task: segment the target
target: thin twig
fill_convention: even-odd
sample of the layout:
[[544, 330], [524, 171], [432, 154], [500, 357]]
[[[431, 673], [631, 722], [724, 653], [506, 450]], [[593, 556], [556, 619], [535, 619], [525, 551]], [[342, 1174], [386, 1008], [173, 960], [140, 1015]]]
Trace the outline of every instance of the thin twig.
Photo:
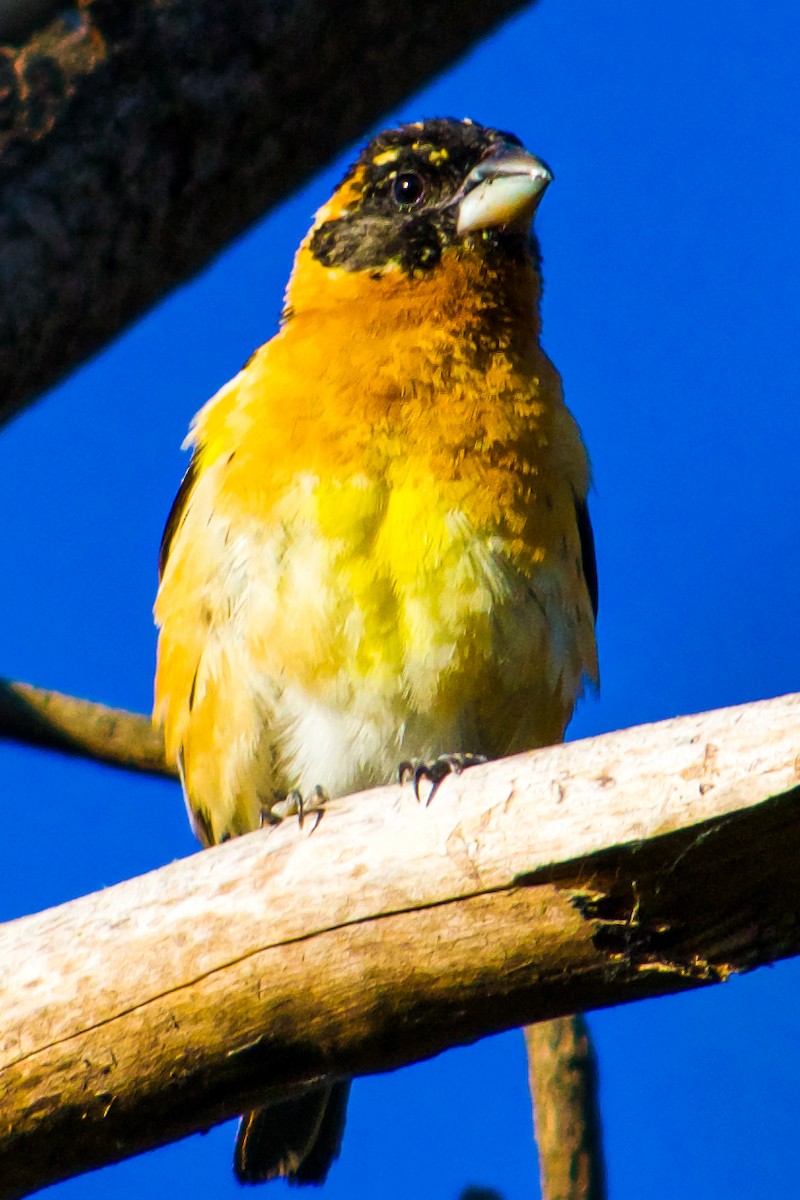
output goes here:
[[86, 758], [122, 768], [162, 776], [175, 777], [175, 770], [165, 762], [162, 732], [153, 728], [149, 717], [23, 683], [0, 680], [0, 737], [26, 744]]

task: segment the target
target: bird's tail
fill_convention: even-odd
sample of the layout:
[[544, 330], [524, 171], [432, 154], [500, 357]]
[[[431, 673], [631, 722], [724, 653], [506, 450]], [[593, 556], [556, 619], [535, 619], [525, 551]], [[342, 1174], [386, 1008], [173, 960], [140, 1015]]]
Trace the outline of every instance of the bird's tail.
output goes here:
[[321, 1185], [325, 1180], [331, 1165], [339, 1154], [344, 1130], [350, 1085], [348, 1080], [324, 1087], [312, 1089], [296, 1097], [263, 1107], [243, 1116], [238, 1129], [234, 1159], [234, 1173], [241, 1183], [259, 1183], [282, 1177], [291, 1183]]

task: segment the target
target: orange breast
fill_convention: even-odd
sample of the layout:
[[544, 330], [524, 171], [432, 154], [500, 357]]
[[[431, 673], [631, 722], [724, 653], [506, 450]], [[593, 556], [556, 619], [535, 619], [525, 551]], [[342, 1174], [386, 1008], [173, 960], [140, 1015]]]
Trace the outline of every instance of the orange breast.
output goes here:
[[539, 347], [531, 268], [512, 266], [506, 279], [493, 277], [471, 258], [449, 251], [432, 278], [415, 279], [388, 272], [376, 278], [320, 267], [302, 247], [287, 300], [298, 311], [237, 378], [201, 411], [194, 426], [200, 482], [174, 543], [157, 606], [161, 635], [156, 700], [175, 753], [183, 747], [190, 801], [214, 828], [246, 828], [264, 791], [321, 783], [332, 791], [387, 779], [400, 757], [458, 749], [495, 754], [561, 737], [584, 676], [597, 675], [591, 608], [582, 570], [574, 501], [586, 495], [589, 468], [578, 430], [562, 401], [559, 375]]

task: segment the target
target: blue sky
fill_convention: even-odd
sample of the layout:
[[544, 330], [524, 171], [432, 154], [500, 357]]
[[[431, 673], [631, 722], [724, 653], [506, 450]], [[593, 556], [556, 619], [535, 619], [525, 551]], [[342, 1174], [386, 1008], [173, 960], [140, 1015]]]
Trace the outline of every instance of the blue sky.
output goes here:
[[[536, 219], [545, 259], [544, 344], [558, 366], [592, 454], [596, 485], [592, 503], [600, 567], [602, 692], [584, 703], [571, 728], [574, 737], [800, 688], [798, 517], [800, 289], [797, 62], [800, 20], [791, 0], [648, 4], [635, 0], [543, 0], [381, 124], [433, 115], [465, 116], [513, 130], [552, 165], [556, 178]], [[274, 331], [294, 248], [341, 172], [347, 155], [3, 433], [0, 450], [4, 520], [0, 532], [5, 578], [1, 673], [137, 710], [149, 709], [155, 641], [151, 613], [160, 530], [186, 461], [178, 449], [193, 411]], [[800, 1072], [797, 963], [787, 963], [694, 995], [633, 1005], [594, 1015], [612, 1199], [793, 1195]], [[423, 1195], [450, 1200], [469, 1182], [495, 1186], [510, 1200], [536, 1195], [522, 1037], [512, 1033], [354, 1087], [344, 1152], [324, 1191], [328, 1200]], [[195, 851], [176, 786], [0, 744], [6, 850], [0, 888], [0, 917], [7, 919], [104, 886]], [[238, 1194], [229, 1171], [233, 1126], [226, 1127], [52, 1189], [54, 1200], [173, 1196], [178, 1186], [221, 1200]]]

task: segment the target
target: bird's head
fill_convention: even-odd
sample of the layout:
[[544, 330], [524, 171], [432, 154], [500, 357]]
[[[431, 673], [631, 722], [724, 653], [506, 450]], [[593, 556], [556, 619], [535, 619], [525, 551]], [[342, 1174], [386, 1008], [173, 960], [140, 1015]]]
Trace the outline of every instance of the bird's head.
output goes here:
[[451, 277], [454, 271], [490, 279], [496, 295], [498, 273], [519, 267], [535, 277], [538, 292], [538, 246], [532, 232], [532, 219], [552, 176], [546, 164], [525, 150], [515, 136], [465, 120], [432, 119], [381, 132], [363, 150], [327, 204], [322, 207], [299, 251], [286, 299], [290, 310], [298, 311], [348, 297], [366, 300], [362, 285], [370, 280], [373, 297], [379, 284], [406, 292], [408, 284], [417, 300], [426, 289], [435, 289], [444, 269]]

